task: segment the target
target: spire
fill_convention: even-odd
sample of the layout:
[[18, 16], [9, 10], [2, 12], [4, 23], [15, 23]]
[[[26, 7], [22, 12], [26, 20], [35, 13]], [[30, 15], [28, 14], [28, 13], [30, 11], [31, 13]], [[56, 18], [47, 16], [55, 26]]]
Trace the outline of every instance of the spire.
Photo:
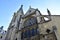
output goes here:
[[22, 4], [19, 10], [22, 10], [23, 6]]
[[17, 13], [21, 12], [23, 15], [23, 6], [22, 4], [20, 8], [17, 12]]
[[49, 10], [47, 8], [47, 13], [48, 11], [49, 16], [51, 16], [51, 14]]

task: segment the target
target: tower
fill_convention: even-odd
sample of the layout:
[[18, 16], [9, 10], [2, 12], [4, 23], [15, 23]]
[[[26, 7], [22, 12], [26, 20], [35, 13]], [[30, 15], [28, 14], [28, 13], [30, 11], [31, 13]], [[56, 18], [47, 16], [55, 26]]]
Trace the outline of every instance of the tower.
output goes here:
[[21, 5], [20, 9], [16, 12], [15, 12], [13, 16], [10, 24], [8, 28], [5, 40], [15, 40], [16, 39], [17, 40], [18, 34], [17, 32], [21, 29], [19, 29], [20, 25], [20, 21], [22, 20], [22, 16], [24, 15], [23, 10], [23, 5]]

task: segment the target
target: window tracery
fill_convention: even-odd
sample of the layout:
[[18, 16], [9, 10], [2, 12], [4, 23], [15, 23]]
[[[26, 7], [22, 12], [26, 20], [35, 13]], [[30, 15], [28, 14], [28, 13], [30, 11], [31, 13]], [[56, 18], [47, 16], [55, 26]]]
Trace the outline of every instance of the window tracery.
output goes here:
[[35, 26], [33, 27], [29, 27], [35, 24], [37, 24], [37, 19], [34, 17], [27, 19], [24, 23], [24, 25], [25, 29], [26, 27], [25, 32], [23, 32], [21, 36], [24, 36], [21, 38], [25, 37], [23, 38], [29, 38], [38, 34], [38, 30], [36, 29], [39, 29]]
[[24, 23], [25, 28], [26, 27], [31, 26], [37, 23], [37, 21], [35, 17], [34, 17], [27, 19]]

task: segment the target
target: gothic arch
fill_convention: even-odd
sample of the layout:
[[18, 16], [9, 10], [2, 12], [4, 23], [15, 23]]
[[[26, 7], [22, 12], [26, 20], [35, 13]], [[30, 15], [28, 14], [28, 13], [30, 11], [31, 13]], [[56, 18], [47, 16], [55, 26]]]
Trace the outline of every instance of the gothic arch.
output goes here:
[[28, 18], [25, 19], [27, 20], [25, 20], [23, 25], [25, 26], [23, 27], [27, 27], [33, 25], [37, 23], [37, 18], [33, 16], [32, 16]]

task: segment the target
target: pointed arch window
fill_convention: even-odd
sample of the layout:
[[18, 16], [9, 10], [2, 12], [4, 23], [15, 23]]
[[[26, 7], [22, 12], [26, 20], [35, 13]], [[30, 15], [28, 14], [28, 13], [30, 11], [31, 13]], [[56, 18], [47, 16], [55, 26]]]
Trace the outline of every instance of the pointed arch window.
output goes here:
[[36, 24], [37, 24], [37, 20], [36, 17], [32, 17], [28, 19], [24, 22], [24, 27], [28, 27], [33, 25]]
[[27, 37], [31, 37], [31, 31], [29, 29], [27, 32]]
[[35, 30], [33, 28], [31, 31], [32, 36], [36, 35], [35, 34]]
[[25, 31], [24, 34], [24, 38], [27, 38], [27, 31]]

